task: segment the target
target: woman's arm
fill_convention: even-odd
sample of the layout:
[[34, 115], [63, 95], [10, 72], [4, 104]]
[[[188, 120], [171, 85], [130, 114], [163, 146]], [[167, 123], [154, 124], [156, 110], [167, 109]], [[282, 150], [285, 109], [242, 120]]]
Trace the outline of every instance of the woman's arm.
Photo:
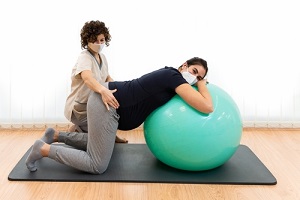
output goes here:
[[84, 70], [80, 74], [85, 84], [92, 90], [96, 92], [101, 94], [102, 98], [102, 99], [108, 110], [109, 110], [109, 105], [115, 108], [116, 110], [119, 106], [119, 104], [118, 102], [114, 96], [113, 93], [116, 92], [116, 88], [115, 90], [110, 90], [103, 86], [92, 76], [92, 72], [89, 70]]
[[199, 111], [205, 113], [209, 113], [213, 112], [213, 104], [211, 96], [206, 86], [206, 80], [201, 80], [196, 83], [196, 84], [198, 88], [198, 92], [188, 84], [182, 84], [175, 89], [176, 93], [190, 105]]

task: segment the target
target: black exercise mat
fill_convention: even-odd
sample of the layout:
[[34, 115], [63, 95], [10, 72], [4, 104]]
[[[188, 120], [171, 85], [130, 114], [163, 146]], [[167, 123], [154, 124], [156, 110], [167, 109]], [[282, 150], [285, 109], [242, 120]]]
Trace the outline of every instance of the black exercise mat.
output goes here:
[[35, 172], [30, 172], [26, 167], [25, 160], [31, 149], [30, 148], [10, 173], [8, 177], [9, 181], [51, 181], [74, 182], [132, 182], [155, 183], [171, 183], [194, 184], [230, 184], [253, 185], [274, 185], [277, 183], [276, 179], [251, 150], [246, 145], [240, 145], [238, 149], [231, 159], [221, 166], [212, 170], [195, 172], [179, 170], [166, 165], [156, 159], [145, 144], [116, 144], [110, 164], [107, 170], [104, 174], [98, 175], [88, 174], [56, 162], [48, 158], [44, 158], [36, 162], [39, 169]]

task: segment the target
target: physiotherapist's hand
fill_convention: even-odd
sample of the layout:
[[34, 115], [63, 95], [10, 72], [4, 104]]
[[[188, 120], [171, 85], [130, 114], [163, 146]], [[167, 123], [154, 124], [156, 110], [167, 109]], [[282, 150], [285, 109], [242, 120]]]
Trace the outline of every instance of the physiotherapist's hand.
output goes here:
[[110, 106], [116, 109], [119, 107], [119, 104], [117, 100], [114, 96], [113, 93], [117, 91], [117, 89], [111, 90], [110, 90], [106, 88], [101, 91], [101, 93], [103, 102], [105, 105], [107, 109], [108, 110], [109, 110], [109, 106]]

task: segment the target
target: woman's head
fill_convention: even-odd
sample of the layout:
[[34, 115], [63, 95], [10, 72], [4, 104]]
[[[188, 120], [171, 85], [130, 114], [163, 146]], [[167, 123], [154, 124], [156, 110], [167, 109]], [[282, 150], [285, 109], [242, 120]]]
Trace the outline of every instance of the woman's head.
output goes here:
[[204, 59], [198, 57], [194, 57], [188, 60], [184, 63], [178, 68], [180, 72], [184, 70], [187, 70], [192, 74], [196, 76], [197, 76], [198, 80], [200, 80], [204, 78], [207, 74], [208, 70], [207, 63]]
[[97, 20], [98, 21], [92, 21], [86, 22], [81, 30], [80, 37], [81, 35], [81, 48], [83, 49], [87, 49], [88, 42], [89, 43], [95, 43], [97, 40], [99, 35], [103, 35], [105, 39], [105, 42], [106, 46], [109, 46], [109, 42], [111, 41], [111, 36], [109, 32], [109, 29], [106, 27], [104, 22], [101, 22]]

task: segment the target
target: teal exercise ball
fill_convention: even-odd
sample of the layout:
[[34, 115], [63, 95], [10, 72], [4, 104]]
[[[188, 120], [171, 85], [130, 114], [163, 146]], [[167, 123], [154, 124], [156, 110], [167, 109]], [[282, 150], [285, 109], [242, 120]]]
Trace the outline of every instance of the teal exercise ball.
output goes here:
[[214, 111], [209, 114], [205, 114], [198, 111], [187, 104], [180, 96], [176, 95], [167, 103], [153, 111], [147, 118], [144, 123], [144, 134], [146, 143], [153, 155], [159, 160], [167, 165], [178, 169], [192, 171], [198, 171], [209, 170], [221, 166], [233, 156], [239, 146], [242, 134], [242, 122], [240, 112], [236, 104], [229, 94], [219, 87], [213, 84], [208, 84], [207, 87], [212, 97], [214, 107]]

